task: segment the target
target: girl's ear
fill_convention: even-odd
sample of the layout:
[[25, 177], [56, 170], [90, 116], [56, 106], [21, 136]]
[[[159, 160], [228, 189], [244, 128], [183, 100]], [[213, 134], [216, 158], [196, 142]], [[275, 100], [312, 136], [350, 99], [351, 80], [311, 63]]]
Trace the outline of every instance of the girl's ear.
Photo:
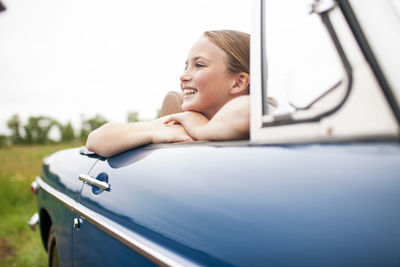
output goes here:
[[236, 74], [235, 78], [234, 83], [230, 91], [230, 93], [235, 95], [240, 94], [244, 92], [248, 89], [250, 81], [250, 75], [244, 72], [240, 72], [242, 73]]

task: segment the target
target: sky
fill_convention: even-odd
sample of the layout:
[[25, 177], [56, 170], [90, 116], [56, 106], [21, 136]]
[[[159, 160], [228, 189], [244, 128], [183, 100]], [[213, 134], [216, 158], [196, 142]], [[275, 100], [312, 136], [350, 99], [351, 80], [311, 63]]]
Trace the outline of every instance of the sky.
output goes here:
[[155, 117], [164, 97], [168, 91], [179, 90], [179, 77], [183, 70], [186, 57], [191, 47], [205, 30], [226, 29], [234, 29], [250, 33], [252, 24], [252, 0], [162, 0], [144, 1], [122, 0], [107, 1], [103, 0], [73, 0], [65, 1], [43, 0], [1, 0], [8, 10], [0, 14], [0, 134], [9, 134], [6, 122], [13, 114], [19, 114], [23, 123], [31, 116], [43, 115], [52, 117], [63, 123], [71, 121], [75, 128], [79, 128], [82, 116], [86, 118], [99, 114], [112, 121], [126, 121], [127, 113], [136, 110], [144, 121]]

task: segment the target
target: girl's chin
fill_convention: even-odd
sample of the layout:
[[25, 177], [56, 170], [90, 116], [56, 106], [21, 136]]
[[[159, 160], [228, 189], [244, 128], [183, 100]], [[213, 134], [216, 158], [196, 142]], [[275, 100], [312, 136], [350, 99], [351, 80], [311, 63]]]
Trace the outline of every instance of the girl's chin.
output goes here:
[[191, 106], [190, 103], [186, 102], [183, 102], [181, 108], [183, 111], [192, 111], [191, 108], [192, 104]]
[[187, 102], [183, 102], [182, 106], [181, 107], [182, 110], [185, 111], [193, 111], [200, 112], [195, 104], [196, 103], [192, 103], [188, 101]]
[[183, 100], [182, 107], [181, 105], [182, 109], [182, 110], [186, 111], [190, 111], [194, 108], [196, 107], [195, 102], [193, 98], [184, 98]]

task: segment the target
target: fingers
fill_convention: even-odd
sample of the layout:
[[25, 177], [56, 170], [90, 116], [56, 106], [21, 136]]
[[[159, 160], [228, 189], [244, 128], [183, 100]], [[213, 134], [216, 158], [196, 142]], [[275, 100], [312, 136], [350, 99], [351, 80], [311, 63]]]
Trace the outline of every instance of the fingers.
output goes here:
[[173, 120], [170, 121], [166, 122], [163, 123], [166, 125], [171, 125], [169, 126], [180, 124]]
[[173, 121], [174, 121], [173, 117], [170, 115], [168, 115], [164, 121], [164, 124], [168, 124]]
[[181, 123], [183, 119], [183, 117], [181, 113], [176, 113], [178, 114], [174, 114], [167, 116], [164, 122], [164, 124], [170, 124], [171, 122], [175, 122], [172, 124], [181, 124]]

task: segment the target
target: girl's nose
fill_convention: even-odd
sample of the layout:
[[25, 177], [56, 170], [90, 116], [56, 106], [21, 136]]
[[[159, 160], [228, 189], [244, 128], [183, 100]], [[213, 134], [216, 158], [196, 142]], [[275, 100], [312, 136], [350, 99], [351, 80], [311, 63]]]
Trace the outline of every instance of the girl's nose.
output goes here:
[[188, 81], [192, 80], [191, 79], [191, 74], [187, 71], [189, 70], [185, 70], [180, 77], [181, 82]]

